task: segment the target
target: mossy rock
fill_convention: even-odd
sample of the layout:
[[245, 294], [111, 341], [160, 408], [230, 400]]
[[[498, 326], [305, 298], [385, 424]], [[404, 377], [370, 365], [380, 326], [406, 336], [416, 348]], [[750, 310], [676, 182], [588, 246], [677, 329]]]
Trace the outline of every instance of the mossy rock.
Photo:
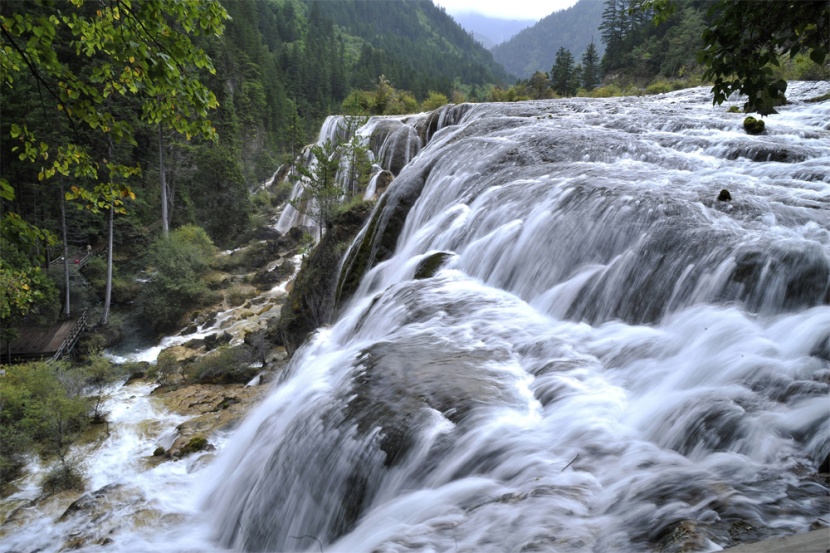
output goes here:
[[418, 265], [414, 275], [414, 279], [419, 280], [430, 278], [434, 276], [441, 268], [454, 254], [450, 252], [436, 252], [424, 258]]
[[319, 243], [305, 259], [282, 309], [279, 325], [281, 340], [289, 354], [293, 353], [314, 329], [333, 321], [336, 307], [336, 291], [341, 260], [343, 256], [371, 213], [374, 205], [370, 202], [362, 202], [347, 209], [336, 216], [330, 228]]
[[206, 450], [210, 448], [210, 445], [207, 439], [203, 436], [199, 435], [194, 435], [180, 451], [178, 456], [186, 456], [197, 452]]
[[211, 384], [243, 384], [248, 382], [257, 375], [258, 369], [250, 367], [252, 359], [251, 352], [247, 346], [241, 346], [233, 347], [223, 346], [199, 358], [187, 367], [187, 380], [192, 383]]
[[757, 135], [761, 134], [765, 132], [765, 123], [762, 119], [757, 119], [751, 116], [749, 116], [744, 119], [743, 124], [744, 129], [748, 134], [753, 135]]
[[351, 250], [349, 256], [343, 263], [336, 294], [336, 304], [341, 305], [350, 299], [358, 287], [364, 275], [376, 265], [390, 258], [393, 254], [408, 214], [420, 196], [432, 167], [428, 165], [415, 170], [402, 172], [397, 178], [374, 210], [366, 231]]

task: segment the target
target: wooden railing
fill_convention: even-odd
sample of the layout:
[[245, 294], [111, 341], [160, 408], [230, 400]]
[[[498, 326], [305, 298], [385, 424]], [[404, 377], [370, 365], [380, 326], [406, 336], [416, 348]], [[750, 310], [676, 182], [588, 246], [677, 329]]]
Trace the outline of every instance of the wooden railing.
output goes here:
[[59, 360], [71, 351], [86, 326], [88, 317], [88, 311], [85, 309], [57, 351], [52, 358], [54, 360]]
[[[74, 264], [78, 270], [79, 269], [83, 268], [87, 263], [91, 257], [96, 256], [102, 256], [106, 255], [107, 249], [106, 247], [101, 247], [90, 251], [81, 257], [76, 258], [76, 262], [72, 264]], [[64, 257], [62, 256], [55, 259], [50, 262], [50, 266], [58, 264], [64, 262]]]

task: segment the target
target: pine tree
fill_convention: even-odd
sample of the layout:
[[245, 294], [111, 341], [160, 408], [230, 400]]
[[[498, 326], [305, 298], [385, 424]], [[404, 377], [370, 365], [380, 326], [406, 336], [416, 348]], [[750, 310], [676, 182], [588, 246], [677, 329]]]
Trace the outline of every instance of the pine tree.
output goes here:
[[582, 87], [589, 91], [597, 87], [601, 81], [599, 59], [595, 45], [592, 41], [582, 57], [582, 65], [583, 69], [582, 76]]
[[563, 47], [560, 47], [556, 54], [555, 62], [550, 74], [551, 82], [551, 86], [556, 93], [561, 96], [574, 96], [576, 93], [577, 84], [574, 80], [574, 59], [572, 53]]

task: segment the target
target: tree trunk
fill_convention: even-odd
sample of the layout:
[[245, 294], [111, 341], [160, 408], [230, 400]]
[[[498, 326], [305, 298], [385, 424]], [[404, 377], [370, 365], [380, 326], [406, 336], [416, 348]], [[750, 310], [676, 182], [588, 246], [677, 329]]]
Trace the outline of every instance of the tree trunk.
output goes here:
[[60, 193], [61, 195], [60, 203], [61, 211], [61, 226], [63, 245], [64, 269], [65, 293], [65, 300], [64, 317], [69, 318], [71, 313], [70, 306], [70, 288], [69, 265], [68, 243], [66, 219], [66, 210], [65, 205], [66, 201], [65, 194], [65, 188], [63, 183], [61, 183]]
[[165, 237], [169, 236], [168, 198], [164, 161], [164, 145], [162, 127], [161, 123], [159, 123], [159, 167], [161, 190], [162, 225], [162, 230]]
[[112, 289], [113, 263], [113, 256], [114, 202], [112, 199], [109, 210], [108, 227], [107, 260], [107, 273], [105, 294], [103, 311], [100, 322], [102, 326], [108, 325], [108, 319], [110, 310]]

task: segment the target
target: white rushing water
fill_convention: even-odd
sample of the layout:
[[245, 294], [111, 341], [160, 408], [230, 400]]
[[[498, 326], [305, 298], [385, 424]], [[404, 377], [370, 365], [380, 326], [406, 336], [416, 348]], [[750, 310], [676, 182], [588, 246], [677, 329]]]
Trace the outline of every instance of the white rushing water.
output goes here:
[[[828, 86], [793, 83], [787, 96], [796, 101], [767, 120], [768, 133], [754, 138], [743, 133], [740, 116], [712, 106], [705, 88], [648, 98], [580, 99], [457, 107], [393, 123], [369, 121], [413, 155], [381, 199], [380, 210], [351, 251], [382, 251], [367, 244], [391, 226], [395, 210], [411, 204], [394, 252], [367, 273], [335, 325], [321, 330], [297, 352], [270, 396], [246, 418], [208, 468], [193, 460], [146, 472], [103, 461], [93, 469], [95, 486], [122, 481], [163, 512], [151, 524], [129, 523], [112, 533], [105, 551], [436, 552], [565, 552], [714, 551], [733, 544], [800, 532], [828, 522], [828, 489], [814, 474], [830, 451], [830, 104], [798, 101], [827, 92]], [[58, 550], [57, 541], [37, 538], [54, 521], [45, 516], [34, 529], [12, 533], [6, 551]], [[422, 269], [440, 258], [444, 265], [434, 273]], [[716, 200], [722, 188], [731, 192], [731, 202]]]
[[[715, 550], [734, 543], [807, 530], [828, 512], [827, 489], [812, 476], [830, 450], [828, 275], [830, 271], [830, 103], [797, 104], [768, 119], [768, 133], [754, 138], [743, 133], [741, 116], [711, 106], [704, 89], [642, 99], [574, 100], [466, 107], [450, 119], [459, 124], [439, 129], [389, 188], [374, 240], [397, 208], [415, 196], [394, 254], [365, 276], [348, 310], [293, 358], [288, 378], [248, 420], [214, 468], [220, 483], [205, 502], [220, 544], [253, 551], [566, 551]], [[445, 267], [431, 278], [413, 279], [419, 265], [441, 251]], [[794, 85], [789, 94], [795, 98], [821, 94], [826, 88]], [[732, 201], [717, 201], [721, 189], [729, 190]]]

